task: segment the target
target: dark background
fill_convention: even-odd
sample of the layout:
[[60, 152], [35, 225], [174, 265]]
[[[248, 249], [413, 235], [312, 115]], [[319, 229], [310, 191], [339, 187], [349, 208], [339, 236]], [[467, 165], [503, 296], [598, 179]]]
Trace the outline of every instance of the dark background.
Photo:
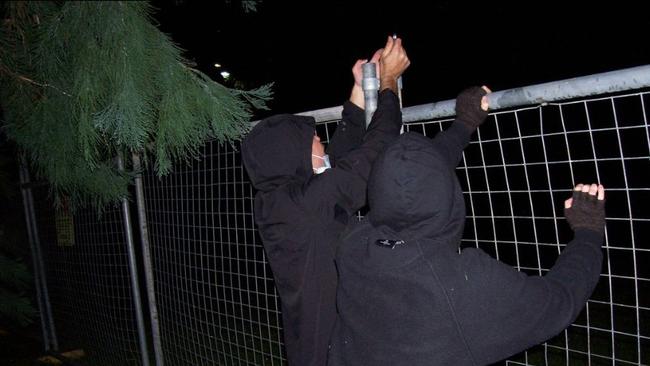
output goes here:
[[260, 1], [255, 12], [244, 12], [239, 1], [199, 1], [166, 0], [153, 2], [159, 27], [186, 51], [185, 56], [217, 80], [221, 80], [214, 63], [219, 63], [248, 89], [273, 81], [275, 96], [270, 105], [272, 110], [258, 112], [256, 118], [277, 113], [293, 113], [340, 105], [349, 95], [352, 79], [350, 69], [357, 58], [369, 58], [375, 49], [382, 47], [387, 36], [395, 32], [401, 37], [412, 63], [404, 76], [404, 105], [409, 106], [454, 98], [460, 90], [471, 85], [487, 84], [495, 91], [637, 66], [650, 63], [650, 17], [643, 2], [608, 1], [601, 4], [596, 2], [523, 1], [519, 2], [415, 1], [376, 2], [360, 1]]
[[[396, 33], [401, 37], [412, 62], [404, 77], [404, 104], [408, 106], [453, 98], [468, 85], [487, 84], [495, 91], [641, 65], [650, 64], [650, 16], [643, 1], [590, 2], [526, 1], [515, 3], [498, 2], [428, 1], [365, 2], [263, 0], [254, 13], [244, 13], [238, 1], [156, 0], [153, 17], [177, 45], [186, 50], [185, 56], [204, 72], [227, 85], [234, 86], [233, 80], [223, 81], [212, 64], [217, 62], [245, 87], [252, 88], [274, 81], [275, 99], [270, 103], [271, 111], [257, 111], [256, 119], [275, 113], [292, 113], [340, 105], [348, 96], [352, 81], [350, 69], [357, 58], [369, 58], [375, 49], [383, 46], [386, 36]], [[0, 338], [0, 350], [17, 354], [41, 354], [38, 320], [32, 325], [30, 338], [12, 337]], [[645, 283], [629, 280], [633, 259], [642, 262], [641, 251], [637, 253], [639, 259], [616, 258], [630, 251], [612, 251], [613, 272], [625, 275], [626, 284], [615, 283], [616, 288], [630, 291], [618, 291], [619, 296], [634, 298], [634, 287]], [[603, 330], [612, 327], [609, 308], [599, 309], [592, 303], [591, 325]], [[620, 238], [612, 244], [624, 246], [626, 236], [638, 235], [637, 243], [646, 243], [647, 233], [634, 225], [634, 234], [628, 233], [629, 225], [616, 232]], [[610, 288], [602, 280], [593, 297], [601, 301], [609, 301]], [[7, 225], [25, 225], [22, 216], [13, 214], [13, 219], [3, 218]], [[477, 222], [483, 237], [490, 237], [492, 226]], [[635, 319], [634, 314], [616, 322], [617, 329]], [[21, 204], [18, 200], [16, 207], [2, 206], [8, 215], [17, 211]], [[217, 258], [228, 254], [206, 252], [203, 258]], [[230, 244], [213, 248], [238, 253]], [[507, 260], [509, 252], [501, 247], [500, 255]], [[613, 299], [620, 303], [634, 304], [634, 300]], [[200, 324], [187, 323], [188, 329], [199, 329]], [[611, 333], [603, 331], [600, 338], [611, 339]], [[522, 254], [523, 261], [536, 257], [534, 253], [528, 256]], [[61, 261], [61, 269], [67, 269], [68, 263]], [[232, 283], [224, 283], [225, 288], [234, 288]], [[197, 217], [209, 216], [197, 210]], [[640, 278], [647, 278], [646, 272], [639, 272]], [[232, 275], [224, 280], [240, 280]], [[521, 246], [522, 253], [532, 247]], [[555, 247], [548, 257], [554, 259]], [[186, 334], [180, 333], [176, 339], [182, 339]], [[643, 296], [640, 305], [648, 302]], [[600, 339], [592, 334], [591, 341]], [[159, 225], [168, 224], [162, 218]], [[259, 279], [257, 274], [247, 279]], [[601, 319], [596, 314], [607, 314]]]

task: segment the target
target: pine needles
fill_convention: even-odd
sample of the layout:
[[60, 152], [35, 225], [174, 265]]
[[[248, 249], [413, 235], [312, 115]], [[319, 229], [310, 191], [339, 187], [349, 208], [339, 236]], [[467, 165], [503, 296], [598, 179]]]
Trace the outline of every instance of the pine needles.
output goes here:
[[174, 160], [193, 158], [207, 139], [216, 139], [227, 144], [240, 139], [247, 130], [252, 108], [263, 109], [271, 96], [270, 84], [251, 91], [231, 89], [217, 83], [185, 62], [178, 47], [152, 24], [149, 5], [145, 2], [106, 2], [9, 2], [0, 35], [0, 76], [2, 83], [1, 99], [6, 132], [28, 156], [38, 177], [49, 181], [57, 198], [64, 196], [74, 205], [89, 203], [99, 207], [127, 196], [130, 177], [118, 171], [114, 162], [115, 155], [137, 152], [154, 160], [157, 173], [163, 175], [169, 172]]

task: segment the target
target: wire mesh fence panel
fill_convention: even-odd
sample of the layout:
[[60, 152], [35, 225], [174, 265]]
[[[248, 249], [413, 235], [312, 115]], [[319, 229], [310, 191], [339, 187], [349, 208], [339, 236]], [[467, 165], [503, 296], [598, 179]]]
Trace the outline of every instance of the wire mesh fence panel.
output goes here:
[[244, 171], [237, 147], [210, 142], [203, 147], [200, 160], [177, 164], [174, 172], [162, 179], [148, 173], [144, 178], [147, 213], [152, 251], [156, 296], [165, 364], [177, 365], [281, 365], [285, 363], [282, 341], [281, 318], [279, 300], [261, 242], [255, 228], [253, 213], [253, 190]]
[[[603, 266], [598, 285], [581, 314], [569, 328], [548, 341], [502, 362], [514, 365], [650, 365], [650, 124], [650, 92], [645, 91], [493, 112], [474, 135], [457, 170], [466, 203], [467, 217], [462, 247], [479, 247], [495, 258], [529, 275], [545, 275], [573, 235], [563, 216], [563, 203], [576, 183], [601, 182], [607, 190], [607, 212]], [[174, 172], [160, 179], [150, 168], [144, 172], [144, 189], [155, 290], [164, 361], [168, 365], [286, 365], [280, 304], [273, 277], [253, 218], [254, 192], [241, 161], [239, 147], [212, 141], [202, 147], [197, 159], [176, 164]], [[100, 215], [91, 209], [78, 211], [74, 214], [53, 210], [44, 185], [34, 188], [37, 224], [56, 332], [61, 350], [83, 349], [87, 356], [80, 362], [91, 365], [142, 365], [140, 352], [123, 217], [119, 207], [107, 207]], [[404, 128], [431, 137], [450, 125], [452, 119], [412, 122]], [[318, 134], [327, 144], [339, 121], [327, 121], [316, 124]]]
[[[467, 219], [462, 245], [479, 247], [496, 258], [528, 274], [543, 275], [550, 269], [572, 235], [563, 215], [563, 201], [570, 197], [572, 188], [577, 183], [601, 182], [606, 188], [607, 216], [603, 269], [597, 288], [580, 316], [568, 329], [549, 341], [511, 358], [507, 363], [527, 365], [629, 365], [650, 364], [650, 215], [650, 138], [648, 120], [650, 112], [650, 95], [646, 92], [533, 107], [493, 113], [473, 137], [457, 170], [466, 201]], [[407, 129], [431, 136], [449, 125], [451, 119], [410, 124]]]
[[48, 286], [54, 321], [61, 351], [83, 350], [85, 356], [77, 363], [91, 365], [141, 365], [128, 265], [122, 216], [118, 207], [106, 208], [100, 216], [94, 209], [81, 209], [72, 214], [63, 210], [54, 210], [45, 188], [37, 188], [34, 193], [35, 209], [40, 241], [43, 252]]
[[[526, 273], [542, 276], [551, 268], [563, 248], [571, 239], [571, 232], [563, 217], [563, 203], [576, 183], [602, 182], [607, 189], [607, 228], [604, 249], [605, 258], [601, 278], [594, 294], [574, 324], [555, 338], [511, 358], [505, 363], [518, 365], [633, 364], [650, 364], [650, 276], [647, 265], [649, 257], [650, 183], [646, 175], [650, 170], [649, 99], [648, 92], [533, 107], [493, 113], [472, 139], [457, 170], [466, 199], [467, 219], [462, 245], [479, 247], [498, 259]], [[261, 242], [255, 228], [253, 213], [254, 192], [243, 169], [238, 149], [212, 142], [204, 147], [199, 160], [177, 165], [175, 172], [163, 179], [150, 174], [145, 177], [145, 192], [152, 244], [156, 288], [165, 361], [177, 365], [209, 364], [238, 365], [281, 365], [286, 363], [283, 349], [279, 300]], [[448, 119], [408, 124], [407, 129], [432, 137], [452, 122]], [[336, 127], [337, 120], [317, 124], [318, 133], [326, 143]]]

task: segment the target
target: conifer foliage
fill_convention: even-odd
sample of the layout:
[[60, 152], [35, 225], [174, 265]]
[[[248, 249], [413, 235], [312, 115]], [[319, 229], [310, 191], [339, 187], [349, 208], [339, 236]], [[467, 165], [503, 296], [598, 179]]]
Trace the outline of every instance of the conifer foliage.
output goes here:
[[6, 132], [30, 159], [34, 171], [52, 185], [56, 197], [68, 197], [73, 204], [90, 203], [99, 207], [126, 196], [130, 177], [117, 171], [114, 161], [116, 155], [138, 152], [151, 159], [159, 176], [168, 173], [174, 160], [193, 158], [206, 139], [216, 138], [220, 142], [231, 143], [247, 132], [252, 108], [263, 109], [271, 95], [270, 84], [248, 91], [228, 88], [212, 80], [206, 75], [188, 65], [177, 46], [152, 23], [150, 6], [145, 2], [117, 1], [87, 2], [70, 1], [66, 2], [7, 2], [0, 35], [0, 76], [2, 84], [0, 95]]

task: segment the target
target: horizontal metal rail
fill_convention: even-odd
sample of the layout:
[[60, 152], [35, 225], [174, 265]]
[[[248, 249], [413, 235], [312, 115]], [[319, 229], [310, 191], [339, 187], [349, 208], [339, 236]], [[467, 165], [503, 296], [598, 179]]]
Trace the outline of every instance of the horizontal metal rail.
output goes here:
[[[493, 92], [488, 97], [490, 110], [495, 110], [551, 102], [595, 95], [605, 94], [650, 87], [650, 65], [644, 65], [625, 69], [545, 83]], [[422, 121], [447, 117], [455, 115], [455, 99], [403, 108], [403, 122], [409, 122]], [[340, 119], [342, 106], [322, 109], [296, 114], [314, 117], [317, 122], [331, 121]]]

